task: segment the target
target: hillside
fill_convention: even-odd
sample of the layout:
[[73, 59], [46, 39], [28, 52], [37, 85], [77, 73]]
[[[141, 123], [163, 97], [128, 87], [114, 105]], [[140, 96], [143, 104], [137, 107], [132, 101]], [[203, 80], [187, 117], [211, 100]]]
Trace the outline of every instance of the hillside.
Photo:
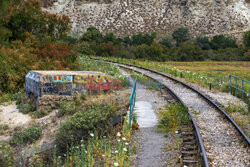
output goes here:
[[130, 35], [136, 32], [148, 32], [157, 31], [158, 33], [163, 35], [181, 26], [185, 26], [189, 28], [192, 35], [202, 35], [229, 34], [235, 36], [236, 38], [240, 38], [242, 32], [250, 29], [250, 1], [246, 0], [188, 0], [167, 0], [94, 0], [41, 0], [44, 9], [52, 13], [65, 14], [69, 16], [73, 24], [72, 31], [75, 34], [82, 34], [90, 26], [95, 26], [102, 32], [107, 32], [112, 31], [121, 36]]

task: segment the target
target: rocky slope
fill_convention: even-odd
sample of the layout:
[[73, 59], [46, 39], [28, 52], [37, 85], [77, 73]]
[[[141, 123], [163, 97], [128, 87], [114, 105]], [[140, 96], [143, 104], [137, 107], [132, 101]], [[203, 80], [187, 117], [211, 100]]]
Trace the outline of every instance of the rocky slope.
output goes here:
[[148, 32], [157, 31], [158, 33], [163, 35], [174, 30], [175, 29], [180, 26], [188, 27], [193, 35], [203, 35], [226, 34], [234, 35], [236, 38], [240, 38], [243, 31], [250, 30], [250, 0], [166, 0], [41, 0], [45, 10], [62, 15], [65, 14], [69, 16], [72, 21], [72, 32], [78, 35], [84, 33], [89, 26], [94, 26], [100, 29], [103, 33], [111, 31], [115, 32], [119, 36], [129, 35], [138, 32]]

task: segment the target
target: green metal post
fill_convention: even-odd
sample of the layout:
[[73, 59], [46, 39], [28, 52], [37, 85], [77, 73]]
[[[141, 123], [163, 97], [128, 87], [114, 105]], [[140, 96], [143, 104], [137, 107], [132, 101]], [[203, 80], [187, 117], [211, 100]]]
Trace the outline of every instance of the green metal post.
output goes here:
[[230, 82], [229, 89], [229, 93], [233, 92], [231, 90], [231, 75], [229, 75], [229, 84]]
[[237, 80], [239, 79], [235, 78], [235, 84], [236, 82], [235, 87], [235, 95], [237, 98], [237, 88], [238, 90], [237, 84]]
[[242, 79], [242, 100], [244, 100], [244, 81]]

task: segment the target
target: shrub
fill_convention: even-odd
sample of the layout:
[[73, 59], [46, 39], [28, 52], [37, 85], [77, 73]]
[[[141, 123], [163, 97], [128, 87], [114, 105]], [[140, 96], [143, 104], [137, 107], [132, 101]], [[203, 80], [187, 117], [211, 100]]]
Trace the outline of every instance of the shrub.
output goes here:
[[10, 145], [4, 142], [0, 143], [0, 166], [5, 167], [15, 166], [17, 161], [16, 162], [16, 158], [14, 154], [15, 153], [14, 149], [12, 149]]
[[39, 139], [40, 138], [42, 134], [42, 130], [37, 126], [33, 126], [31, 127], [30, 127], [22, 131], [20, 128], [17, 128], [14, 133], [10, 143], [14, 145], [30, 143], [32, 143]]
[[233, 48], [237, 48], [236, 40], [231, 37], [227, 37], [223, 35], [215, 35], [211, 41], [210, 46], [211, 44], [211, 48], [216, 50], [218, 49]]
[[60, 152], [61, 151], [65, 151], [67, 147], [68, 144], [69, 146], [72, 142], [74, 143], [78, 140], [82, 138], [87, 137], [87, 135], [95, 130], [96, 130], [103, 133], [107, 130], [108, 130], [111, 125], [110, 122], [110, 118], [115, 114], [116, 108], [112, 106], [106, 105], [90, 105], [77, 112], [70, 120], [68, 120], [62, 124], [56, 133], [56, 144]]
[[87, 55], [95, 55], [95, 51], [94, 50], [93, 51], [89, 42], [80, 42], [76, 44], [76, 51], [79, 53]]
[[201, 48], [196, 45], [185, 43], [183, 43], [178, 49], [176, 54], [174, 58], [174, 60], [181, 61], [200, 61], [204, 60], [203, 52], [202, 52]]
[[33, 102], [29, 101], [28, 103], [24, 104], [19, 104], [17, 108], [20, 109], [18, 110], [24, 114], [27, 114], [35, 111], [36, 109], [36, 107]]
[[172, 48], [173, 46], [173, 37], [171, 35], [167, 35], [159, 41], [159, 44], [161, 44], [169, 48]]
[[211, 49], [210, 44], [209, 38], [205, 36], [198, 36], [196, 39], [195, 43], [202, 49], [204, 50], [208, 50]]
[[160, 119], [159, 123], [159, 127], [163, 129], [163, 130], [172, 131], [179, 127], [181, 125], [187, 125], [191, 119], [188, 113], [188, 111], [187, 107], [183, 106], [182, 104], [176, 103], [175, 104], [171, 104], [165, 107], [165, 109], [160, 112], [159, 115], [159, 119]]
[[59, 117], [61, 117], [65, 115], [73, 115], [76, 111], [77, 107], [76, 106], [76, 102], [74, 101], [62, 101], [59, 105], [59, 111], [57, 115]]
[[227, 48], [225, 49], [218, 49], [217, 51], [213, 51], [213, 55], [209, 58], [212, 60], [221, 61], [236, 61], [243, 60], [245, 60], [243, 59], [247, 57], [244, 57], [244, 54], [245, 50], [240, 48]]
[[36, 118], [41, 118], [49, 114], [49, 109], [40, 109], [35, 111], [31, 113], [30, 112], [31, 117], [35, 118], [38, 119]]

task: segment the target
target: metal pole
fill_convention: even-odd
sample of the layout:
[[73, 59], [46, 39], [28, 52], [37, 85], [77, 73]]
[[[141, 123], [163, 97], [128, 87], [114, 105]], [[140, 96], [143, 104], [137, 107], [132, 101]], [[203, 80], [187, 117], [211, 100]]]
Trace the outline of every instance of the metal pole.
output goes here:
[[236, 82], [235, 87], [235, 95], [237, 98], [237, 88], [238, 90], [237, 84], [237, 80], [239, 79], [235, 78], [235, 84]]
[[242, 100], [244, 100], [244, 81], [242, 79]]
[[231, 75], [229, 75], [229, 82], [230, 84], [229, 89], [229, 93], [233, 92], [231, 90]]

